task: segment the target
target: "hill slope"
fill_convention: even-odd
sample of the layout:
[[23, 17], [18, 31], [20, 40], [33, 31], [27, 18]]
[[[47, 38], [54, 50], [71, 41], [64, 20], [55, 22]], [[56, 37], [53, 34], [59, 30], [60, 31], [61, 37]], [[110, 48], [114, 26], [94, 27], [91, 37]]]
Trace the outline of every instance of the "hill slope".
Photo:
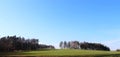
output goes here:
[[12, 52], [4, 53], [6, 52], [2, 53], [4, 52], [0, 53], [1, 56], [7, 55], [5, 56], [39, 56], [43, 57], [41, 56], [46, 57], [53, 56], [58, 57], [62, 57], [60, 56], [65, 57], [73, 57], [71, 56], [78, 57], [89, 57], [102, 56], [102, 57], [105, 56], [110, 56], [117, 55], [118, 56], [119, 55], [120, 57], [120, 52], [108, 51], [100, 51], [86, 50], [72, 50], [68, 49], [64, 50], [60, 49], [62, 50], [46, 50], [32, 51], [18, 52]]

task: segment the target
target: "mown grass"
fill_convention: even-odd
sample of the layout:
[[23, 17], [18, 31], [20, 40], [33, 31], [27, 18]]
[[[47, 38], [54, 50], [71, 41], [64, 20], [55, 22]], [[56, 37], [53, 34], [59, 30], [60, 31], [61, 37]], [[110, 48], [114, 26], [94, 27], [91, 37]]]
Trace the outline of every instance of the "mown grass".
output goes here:
[[100, 51], [86, 50], [78, 50], [64, 49], [58, 50], [60, 49], [57, 50], [45, 50], [31, 51], [17, 52], [1, 52], [0, 55], [3, 56], [3, 55], [10, 56], [36, 56], [47, 57], [51, 56], [58, 57], [73, 57], [71, 56], [76, 57], [90, 57], [99, 56], [97, 57], [102, 56], [116, 55], [120, 55], [120, 52], [110, 51]]

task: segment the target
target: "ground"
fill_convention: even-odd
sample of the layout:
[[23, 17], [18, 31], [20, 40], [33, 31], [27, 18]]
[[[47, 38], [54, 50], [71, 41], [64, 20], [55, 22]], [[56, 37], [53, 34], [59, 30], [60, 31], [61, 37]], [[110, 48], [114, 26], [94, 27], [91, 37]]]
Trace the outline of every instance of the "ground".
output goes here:
[[26, 51], [22, 52], [24, 51], [14, 52], [1, 52], [0, 55], [3, 56], [3, 55], [8, 56], [39, 56], [43, 57], [41, 56], [46, 57], [53, 56], [57, 57], [64, 56], [62, 57], [66, 57], [69, 56], [67, 57], [74, 56], [80, 57], [85, 56], [89, 57], [92, 56], [90, 57], [94, 56], [92, 57], [96, 56], [100, 56], [113, 55], [120, 55], [120, 52], [110, 51], [100, 51], [86, 50], [78, 50], [64, 49], [56, 49], [54, 50], [44, 50], [30, 51]]

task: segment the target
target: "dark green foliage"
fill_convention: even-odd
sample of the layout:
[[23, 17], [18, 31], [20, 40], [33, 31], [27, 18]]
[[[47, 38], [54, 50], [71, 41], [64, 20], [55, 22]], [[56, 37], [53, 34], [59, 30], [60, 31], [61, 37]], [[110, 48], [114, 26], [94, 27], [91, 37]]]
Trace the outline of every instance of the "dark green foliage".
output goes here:
[[59, 46], [61, 49], [65, 47], [62, 46], [64, 45], [62, 40], [59, 45]]
[[55, 47], [51, 45], [39, 44], [39, 48], [42, 49], [55, 49]]
[[67, 48], [67, 43], [68, 42], [64, 41], [64, 48]]
[[0, 50], [1, 52], [6, 51], [10, 51], [23, 50], [35, 50], [39, 48], [38, 39], [26, 39], [22, 37], [10, 36], [6, 36], [8, 37], [4, 37], [0, 38]]
[[120, 49], [115, 50], [120, 52]]
[[[89, 43], [87, 42], [79, 43], [79, 41], [69, 41], [68, 43], [65, 41], [60, 43], [60, 47], [64, 48], [75, 49], [79, 49], [92, 50], [99, 50], [110, 51], [110, 48], [102, 44], [98, 43]], [[62, 47], [63, 44], [64, 47]]]
[[65, 40], [64, 43], [62, 40], [59, 45], [59, 46], [61, 49], [68, 48], [68, 44]]
[[93, 43], [83, 42], [85, 43], [80, 43], [80, 45], [81, 49], [92, 50], [101, 50], [110, 51], [109, 47], [102, 45], [104, 44], [97, 43]]

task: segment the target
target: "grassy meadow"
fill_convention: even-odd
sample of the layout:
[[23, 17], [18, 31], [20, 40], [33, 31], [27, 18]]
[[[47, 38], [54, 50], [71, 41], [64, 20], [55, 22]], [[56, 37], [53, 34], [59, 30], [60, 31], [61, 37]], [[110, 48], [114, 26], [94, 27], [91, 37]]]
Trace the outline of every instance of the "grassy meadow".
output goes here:
[[1, 52], [0, 55], [3, 56], [17, 56], [15, 57], [20, 56], [24, 56], [22, 57], [27, 56], [34, 56], [47, 57], [106, 57], [104, 56], [111, 57], [109, 56], [113, 57], [113, 56], [117, 57], [118, 56], [119, 57], [120, 56], [120, 52], [110, 51], [100, 51], [86, 50], [78, 50], [64, 49], [56, 49], [58, 50], [54, 49], [56, 50], [45, 50], [31, 51], [27, 51], [21, 52], [23, 51], [15, 52]]

